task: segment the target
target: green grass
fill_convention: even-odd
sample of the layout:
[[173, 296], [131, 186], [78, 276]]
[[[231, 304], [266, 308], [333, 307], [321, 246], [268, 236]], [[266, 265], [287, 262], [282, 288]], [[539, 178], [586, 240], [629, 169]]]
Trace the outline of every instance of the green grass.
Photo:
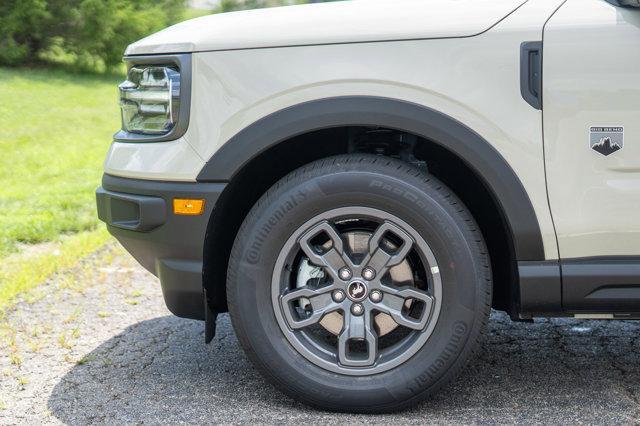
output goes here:
[[98, 223], [95, 211], [94, 190], [99, 184], [103, 162], [113, 133], [119, 126], [116, 85], [123, 77], [109, 76], [73, 75], [60, 70], [41, 70], [0, 68], [0, 189], [0, 259], [16, 250], [18, 242], [30, 244], [55, 240], [61, 234], [74, 233], [94, 229]]
[[[63, 236], [45, 250], [34, 256], [25, 257], [21, 256], [9, 256], [4, 258], [0, 268], [0, 313], [6, 308], [11, 306], [17, 296], [22, 295], [35, 288], [45, 281], [48, 277], [57, 272], [74, 266], [80, 260], [104, 245], [111, 238], [106, 230], [102, 227], [93, 231], [84, 232], [73, 235]], [[81, 286], [87, 283], [80, 283]]]
[[[74, 265], [78, 260], [94, 251], [110, 239], [96, 217], [94, 192], [100, 181], [103, 162], [114, 132], [120, 127], [117, 100], [117, 85], [123, 76], [111, 75], [77, 75], [61, 70], [0, 68], [0, 180], [0, 311], [9, 306], [16, 297], [45, 281], [51, 274]], [[52, 244], [33, 250], [30, 245], [44, 242]]]

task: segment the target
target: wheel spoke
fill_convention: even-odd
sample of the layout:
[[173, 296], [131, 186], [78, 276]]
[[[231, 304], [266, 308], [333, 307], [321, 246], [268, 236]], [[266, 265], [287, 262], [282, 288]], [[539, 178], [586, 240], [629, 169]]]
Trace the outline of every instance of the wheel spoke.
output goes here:
[[[369, 240], [369, 253], [363, 264], [377, 271], [378, 276], [381, 277], [386, 273], [388, 269], [401, 263], [410, 251], [413, 245], [413, 240], [408, 234], [398, 227], [387, 221], [381, 224]], [[381, 244], [383, 237], [388, 233], [392, 234], [400, 239], [402, 243], [394, 253], [389, 253]]]
[[[314, 324], [320, 321], [324, 315], [339, 309], [341, 305], [333, 301], [331, 293], [335, 286], [326, 286], [319, 289], [308, 287], [303, 287], [286, 293], [280, 297], [280, 301], [284, 314], [289, 326], [293, 329], [300, 329]], [[294, 313], [292, 303], [301, 299], [305, 299], [311, 305], [312, 311], [308, 316], [299, 319]]]
[[[345, 266], [354, 267], [344, 250], [344, 244], [341, 237], [333, 226], [327, 221], [323, 221], [301, 236], [299, 240], [299, 245], [309, 259], [311, 263], [324, 268], [335, 281], [339, 280], [338, 271]], [[311, 240], [324, 232], [332, 241], [332, 246], [327, 251], [320, 253], [311, 245]]]
[[442, 284], [433, 252], [420, 233], [402, 219], [384, 211], [368, 207], [346, 206], [323, 212], [310, 219], [303, 227], [293, 230], [277, 258], [272, 278], [271, 297], [276, 318], [283, 337], [308, 361], [328, 371], [347, 376], [366, 376], [395, 368], [417, 352], [428, 341], [441, 309]]
[[[433, 297], [422, 291], [412, 288], [396, 289], [386, 286], [382, 286], [382, 290], [384, 294], [384, 298], [380, 303], [376, 305], [376, 309], [391, 316], [395, 322], [399, 325], [418, 330], [424, 329], [426, 325], [433, 307], [434, 301]], [[417, 301], [423, 305], [421, 314], [419, 318], [414, 318], [403, 312], [407, 300]]]
[[[338, 338], [338, 360], [341, 365], [353, 367], [364, 367], [373, 365], [377, 359], [378, 353], [378, 339], [373, 327], [373, 318], [370, 310], [366, 310], [364, 314], [359, 316], [354, 315], [349, 311], [345, 311], [344, 316], [344, 324], [343, 329]], [[352, 354], [349, 348], [349, 342], [352, 340], [364, 341], [367, 347], [367, 351], [366, 355], [356, 355]]]

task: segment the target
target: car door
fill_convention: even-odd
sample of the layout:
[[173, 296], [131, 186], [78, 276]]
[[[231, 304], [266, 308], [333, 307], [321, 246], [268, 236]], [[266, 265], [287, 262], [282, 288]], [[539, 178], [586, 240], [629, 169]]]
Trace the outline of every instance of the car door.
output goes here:
[[563, 305], [566, 310], [613, 311], [628, 311], [640, 308], [640, 290], [629, 292], [629, 285], [640, 278], [640, 9], [617, 6], [604, 0], [568, 0], [552, 17], [545, 26], [543, 44], [543, 111], [545, 156], [549, 201], [556, 229], [563, 273]]

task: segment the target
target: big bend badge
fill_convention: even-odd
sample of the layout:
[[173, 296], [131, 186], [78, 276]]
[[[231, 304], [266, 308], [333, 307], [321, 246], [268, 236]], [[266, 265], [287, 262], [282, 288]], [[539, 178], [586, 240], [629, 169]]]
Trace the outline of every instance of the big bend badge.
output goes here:
[[605, 156], [612, 154], [622, 149], [624, 145], [624, 127], [590, 127], [590, 148], [595, 151]]

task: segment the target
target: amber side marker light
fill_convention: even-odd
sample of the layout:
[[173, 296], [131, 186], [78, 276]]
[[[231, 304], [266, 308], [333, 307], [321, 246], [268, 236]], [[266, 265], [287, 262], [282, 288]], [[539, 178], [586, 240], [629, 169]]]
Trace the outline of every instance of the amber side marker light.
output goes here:
[[200, 215], [204, 213], [205, 201], [204, 199], [173, 199], [173, 210], [174, 214], [179, 215]]

